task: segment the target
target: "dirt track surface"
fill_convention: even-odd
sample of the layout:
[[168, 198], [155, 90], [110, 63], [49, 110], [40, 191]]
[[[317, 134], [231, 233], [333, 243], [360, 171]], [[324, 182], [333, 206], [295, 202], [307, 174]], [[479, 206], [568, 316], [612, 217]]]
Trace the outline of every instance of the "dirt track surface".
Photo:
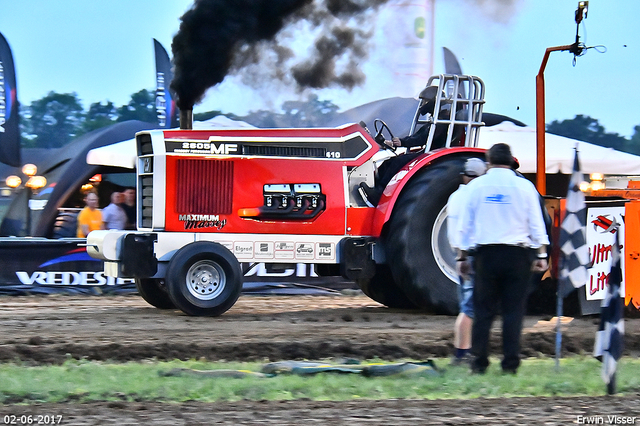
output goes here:
[[[210, 360], [264, 361], [349, 357], [367, 359], [378, 357], [389, 360], [445, 357], [451, 354], [454, 318], [418, 312], [389, 309], [363, 296], [242, 296], [232, 309], [219, 318], [189, 317], [178, 311], [154, 309], [137, 296], [55, 296], [0, 297], [0, 362], [20, 361], [30, 364], [59, 364], [69, 357], [99, 360], [126, 361], [146, 359], [180, 359], [203, 358]], [[66, 425], [137, 424], [197, 425], [202, 424], [259, 424], [286, 425], [314, 423], [327, 425], [476, 424], [496, 425], [515, 424], [575, 424], [577, 416], [600, 415], [605, 415], [638, 416], [635, 424], [640, 424], [640, 395], [623, 398], [498, 399], [466, 401], [448, 401], [254, 402], [203, 404], [120, 403], [56, 404], [0, 407], [0, 414], [62, 414]], [[553, 355], [555, 351], [555, 324], [546, 317], [527, 316], [521, 345], [523, 356]], [[586, 316], [563, 323], [563, 354], [591, 353], [598, 319]], [[639, 356], [640, 351], [640, 319], [626, 319], [625, 324], [625, 355]], [[493, 333], [492, 352], [500, 353], [500, 324], [497, 320]]]

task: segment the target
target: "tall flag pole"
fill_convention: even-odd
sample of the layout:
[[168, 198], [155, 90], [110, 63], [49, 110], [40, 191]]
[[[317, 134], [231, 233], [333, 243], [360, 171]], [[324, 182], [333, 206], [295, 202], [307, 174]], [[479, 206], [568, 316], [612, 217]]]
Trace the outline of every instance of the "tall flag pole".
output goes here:
[[561, 320], [563, 308], [563, 299], [575, 289], [584, 286], [588, 278], [589, 250], [586, 240], [586, 226], [587, 212], [584, 194], [579, 187], [582, 180], [577, 147], [575, 150], [574, 164], [565, 206], [566, 213], [560, 228], [560, 236], [559, 240], [560, 250], [560, 271], [557, 295], [556, 357], [555, 365], [558, 370], [562, 339], [561, 328]]
[[14, 64], [11, 50], [5, 37], [0, 33], [0, 162], [12, 166], [17, 167], [21, 165], [20, 137], [16, 81]]
[[171, 63], [166, 49], [154, 38], [154, 47], [156, 70], [156, 111], [158, 119], [158, 123], [161, 128], [174, 128], [179, 127], [177, 107], [176, 106], [176, 97], [174, 93], [170, 88], [170, 84], [173, 78], [173, 73], [171, 67]]
[[[612, 260], [611, 271], [608, 278], [605, 296], [601, 304], [601, 316], [599, 329], [596, 335], [593, 355], [602, 362], [602, 376], [607, 388], [607, 393], [611, 395], [616, 393], [616, 375], [617, 363], [622, 354], [624, 330], [623, 309], [624, 304], [620, 294], [622, 278], [621, 258], [619, 244], [619, 232], [614, 232], [614, 243], [611, 250]], [[615, 220], [611, 226], [619, 229]]]

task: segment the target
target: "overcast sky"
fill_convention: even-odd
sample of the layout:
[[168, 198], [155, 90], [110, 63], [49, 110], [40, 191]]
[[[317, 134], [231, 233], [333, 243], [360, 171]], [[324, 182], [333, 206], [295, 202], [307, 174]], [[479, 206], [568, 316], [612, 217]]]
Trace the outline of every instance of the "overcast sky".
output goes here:
[[[171, 42], [179, 27], [179, 18], [193, 3], [188, 0], [113, 0], [106, 2], [79, 0], [0, 0], [0, 30], [11, 46], [17, 73], [18, 97], [21, 103], [28, 104], [52, 91], [63, 93], [76, 92], [86, 108], [92, 103], [110, 100], [117, 106], [127, 103], [132, 94], [144, 88], [153, 90], [155, 70], [152, 39], [156, 38], [171, 53]], [[476, 75], [485, 81], [487, 90], [485, 111], [505, 114], [535, 126], [535, 78], [547, 47], [571, 44], [575, 39], [576, 26], [573, 16], [578, 0], [436, 0], [433, 72], [444, 72], [441, 47], [446, 46], [457, 55], [464, 73]], [[587, 46], [603, 45], [607, 53], [599, 53], [592, 48], [572, 66], [573, 56], [567, 52], [552, 52], [546, 70], [546, 121], [569, 119], [580, 113], [598, 119], [607, 131], [629, 136], [640, 122], [640, 85], [636, 83], [640, 68], [640, 27], [636, 21], [638, 0], [591, 0], [588, 16], [579, 32]], [[377, 51], [372, 39], [370, 62], [361, 64], [368, 76], [364, 86], [353, 90], [324, 90], [317, 93], [321, 99], [331, 100], [343, 110], [377, 99], [398, 96], [385, 82], [385, 72], [392, 72], [394, 65], [385, 52]], [[240, 85], [237, 78], [228, 78], [218, 87], [210, 90], [195, 112], [213, 109], [243, 114], [251, 110], [279, 106], [282, 101], [293, 96], [294, 91], [278, 88], [278, 94], [265, 103], [267, 88], [258, 92]]]

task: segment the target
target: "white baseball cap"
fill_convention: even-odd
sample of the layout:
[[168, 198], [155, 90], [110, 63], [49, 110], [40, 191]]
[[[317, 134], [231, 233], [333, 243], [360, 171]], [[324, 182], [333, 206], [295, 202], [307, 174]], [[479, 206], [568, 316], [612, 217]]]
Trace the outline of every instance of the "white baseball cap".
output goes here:
[[485, 162], [480, 159], [476, 158], [469, 158], [466, 162], [464, 166], [463, 174], [470, 177], [477, 177], [485, 174], [487, 168]]

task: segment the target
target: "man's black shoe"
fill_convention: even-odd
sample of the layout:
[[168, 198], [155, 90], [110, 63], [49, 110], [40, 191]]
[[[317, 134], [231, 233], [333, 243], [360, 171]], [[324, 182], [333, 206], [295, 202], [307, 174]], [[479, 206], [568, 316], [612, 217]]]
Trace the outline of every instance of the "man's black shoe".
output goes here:
[[486, 372], [486, 368], [472, 367], [471, 368], [471, 374], [476, 375], [484, 375]]
[[361, 182], [358, 187], [358, 191], [363, 199], [369, 207], [375, 207], [378, 203], [382, 194], [377, 188], [372, 188], [365, 183], [366, 182]]

